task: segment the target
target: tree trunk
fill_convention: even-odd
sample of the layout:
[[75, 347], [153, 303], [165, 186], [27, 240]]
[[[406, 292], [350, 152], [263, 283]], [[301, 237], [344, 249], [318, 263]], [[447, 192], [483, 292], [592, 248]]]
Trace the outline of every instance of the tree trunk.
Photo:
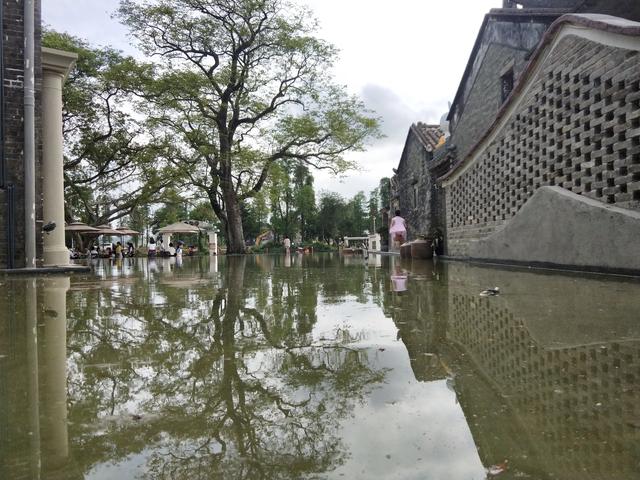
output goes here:
[[244, 254], [246, 251], [243, 230], [240, 206], [237, 197], [233, 192], [232, 194], [226, 196], [225, 200], [227, 220], [225, 227], [226, 228], [227, 248], [227, 254]]

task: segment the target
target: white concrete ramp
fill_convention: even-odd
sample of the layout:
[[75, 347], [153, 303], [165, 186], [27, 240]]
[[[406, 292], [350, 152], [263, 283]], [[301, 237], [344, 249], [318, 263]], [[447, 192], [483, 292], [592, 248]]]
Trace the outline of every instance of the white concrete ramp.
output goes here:
[[503, 229], [482, 240], [470, 244], [469, 256], [474, 259], [519, 263], [540, 264], [631, 272], [640, 272], [640, 212], [612, 206], [573, 193], [559, 187], [541, 187]]

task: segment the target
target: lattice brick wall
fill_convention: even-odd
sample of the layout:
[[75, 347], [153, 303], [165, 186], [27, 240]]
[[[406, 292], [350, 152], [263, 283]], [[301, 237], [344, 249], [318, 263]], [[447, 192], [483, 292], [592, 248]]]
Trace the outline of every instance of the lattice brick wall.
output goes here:
[[540, 186], [557, 185], [579, 194], [625, 208], [640, 209], [640, 53], [597, 44], [577, 37], [566, 37], [547, 60], [517, 111], [476, 163], [447, 188], [447, 225], [450, 254], [463, 255], [468, 241], [487, 236], [512, 218]]

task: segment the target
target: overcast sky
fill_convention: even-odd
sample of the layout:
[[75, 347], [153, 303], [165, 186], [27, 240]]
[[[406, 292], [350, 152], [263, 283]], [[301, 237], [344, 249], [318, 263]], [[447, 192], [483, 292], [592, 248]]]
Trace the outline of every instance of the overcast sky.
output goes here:
[[[339, 180], [322, 173], [316, 174], [316, 190], [334, 190], [349, 198], [361, 189], [367, 194], [378, 185], [380, 177], [392, 176], [392, 168], [397, 166], [410, 124], [416, 122], [439, 123], [440, 118], [448, 109], [448, 102], [453, 99], [484, 15], [489, 9], [501, 6], [502, 0], [293, 0], [313, 9], [321, 24], [320, 36], [337, 46], [341, 52], [335, 71], [337, 81], [362, 98], [382, 119], [385, 138], [370, 145], [366, 152], [352, 154], [360, 163], [362, 170]], [[85, 39], [95, 45], [110, 45], [133, 54], [125, 27], [110, 18], [119, 0], [43, 0], [43, 22], [53, 28]]]

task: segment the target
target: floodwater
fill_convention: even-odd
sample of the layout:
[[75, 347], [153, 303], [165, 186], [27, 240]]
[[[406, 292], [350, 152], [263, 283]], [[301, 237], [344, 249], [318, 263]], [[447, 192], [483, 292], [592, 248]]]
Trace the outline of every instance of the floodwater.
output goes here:
[[[406, 262], [394, 257], [345, 257], [326, 255], [172, 259], [128, 259], [123, 262], [96, 261], [92, 274], [30, 278], [0, 277], [0, 479], [396, 479], [435, 480], [526, 479], [627, 480], [640, 477], [640, 281], [485, 268], [459, 263]], [[481, 298], [480, 291], [499, 285], [501, 295]]]

